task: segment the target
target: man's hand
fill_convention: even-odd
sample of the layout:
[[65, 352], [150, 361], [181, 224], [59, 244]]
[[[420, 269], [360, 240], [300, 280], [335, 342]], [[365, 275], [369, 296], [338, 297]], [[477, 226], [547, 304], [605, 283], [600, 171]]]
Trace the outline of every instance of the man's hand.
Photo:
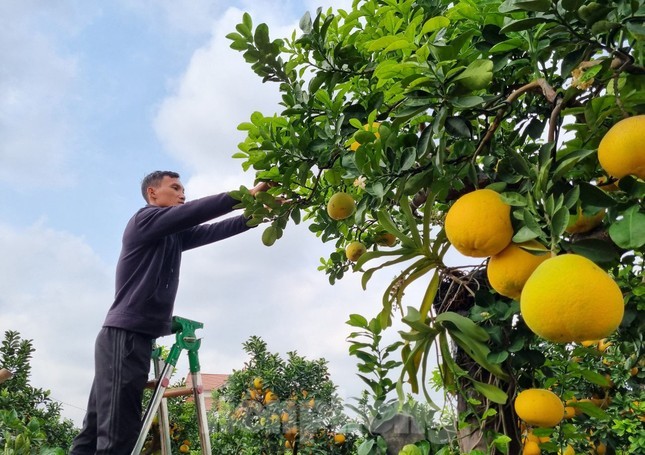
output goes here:
[[249, 191], [250, 194], [255, 197], [257, 193], [261, 192], [265, 192], [270, 188], [274, 186], [276, 184], [268, 182], [262, 181], [258, 183], [252, 188]]
[[[262, 181], [258, 183], [254, 187], [249, 190], [249, 192], [254, 198], [259, 193], [268, 191], [268, 189], [278, 186], [278, 183]], [[281, 196], [279, 196], [274, 198], [274, 201], [282, 205], [292, 201]]]

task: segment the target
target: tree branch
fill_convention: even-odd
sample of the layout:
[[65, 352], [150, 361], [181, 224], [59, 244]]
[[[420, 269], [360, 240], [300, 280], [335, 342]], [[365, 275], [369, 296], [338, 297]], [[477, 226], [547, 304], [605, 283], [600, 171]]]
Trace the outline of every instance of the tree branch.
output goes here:
[[542, 93], [549, 102], [552, 103], [556, 102], [557, 94], [553, 88], [548, 83], [545, 79], [539, 78], [515, 90], [504, 100], [505, 106], [499, 109], [493, 122], [480, 142], [473, 156], [473, 160], [478, 156], [486, 145], [492, 138], [495, 132], [499, 127], [508, 108], [518, 97], [527, 92], [540, 89]]

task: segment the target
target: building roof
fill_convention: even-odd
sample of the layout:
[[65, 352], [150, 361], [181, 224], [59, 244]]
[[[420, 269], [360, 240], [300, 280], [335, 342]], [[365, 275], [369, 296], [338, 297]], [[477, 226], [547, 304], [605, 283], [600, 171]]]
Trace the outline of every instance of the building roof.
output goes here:
[[[201, 373], [202, 380], [204, 391], [207, 392], [218, 389], [225, 385], [229, 377], [229, 374], [213, 374]], [[192, 375], [189, 373], [186, 378], [186, 387], [192, 388]]]
[[[206, 410], [208, 411], [212, 408], [213, 402], [211, 392], [224, 386], [229, 378], [229, 374], [213, 374], [201, 373], [203, 388], [203, 393]], [[189, 372], [186, 377], [186, 388], [191, 389], [193, 385], [192, 382], [192, 376]], [[192, 401], [192, 395], [187, 401]]]

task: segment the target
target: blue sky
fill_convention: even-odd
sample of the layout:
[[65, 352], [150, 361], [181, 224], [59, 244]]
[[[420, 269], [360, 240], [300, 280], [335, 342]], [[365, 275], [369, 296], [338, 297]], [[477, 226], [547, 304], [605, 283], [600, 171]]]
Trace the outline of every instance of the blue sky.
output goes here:
[[[256, 110], [269, 114], [279, 109], [277, 87], [263, 84], [224, 39], [247, 10], [256, 23], [267, 22], [274, 38], [290, 36], [302, 14], [322, 6], [349, 7], [351, 0], [301, 1], [117, 0], [109, 2], [74, 0], [6, 0], [0, 3], [0, 60], [0, 177], [4, 184], [0, 215], [0, 331], [17, 330], [37, 348], [32, 363], [32, 385], [50, 390], [64, 405], [63, 414], [80, 425], [93, 373], [93, 341], [112, 299], [114, 266], [119, 253], [122, 230], [130, 216], [143, 204], [138, 187], [142, 176], [154, 169], [172, 169], [181, 173], [189, 199], [253, 184], [253, 175], [243, 173], [239, 162], [231, 158], [243, 136], [235, 128]], [[378, 313], [382, 291], [396, 271], [383, 272], [365, 293], [360, 286], [359, 276], [351, 276], [332, 287], [324, 274], [316, 270], [319, 259], [334, 249], [310, 235], [304, 226], [292, 227], [272, 249], [260, 243], [261, 228], [185, 255], [175, 313], [205, 322], [201, 354], [203, 372], [226, 373], [242, 366], [246, 358], [240, 345], [252, 335], [262, 336], [274, 353], [294, 350], [311, 359], [325, 357], [342, 398], [357, 396], [362, 388], [345, 340], [351, 329], [344, 324], [351, 312], [372, 316]]]

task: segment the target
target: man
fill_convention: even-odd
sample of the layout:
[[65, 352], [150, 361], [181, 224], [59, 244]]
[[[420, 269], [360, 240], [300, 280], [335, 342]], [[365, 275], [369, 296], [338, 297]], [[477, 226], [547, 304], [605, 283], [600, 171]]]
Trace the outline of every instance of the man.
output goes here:
[[[123, 235], [122, 249], [116, 269], [115, 298], [96, 340], [95, 349], [95, 373], [82, 430], [73, 442], [70, 455], [98, 454], [122, 455], [131, 453], [141, 428], [142, 398], [150, 367], [152, 346], [155, 338], [170, 334], [174, 302], [177, 291], [180, 264], [182, 252], [236, 235], [249, 229], [243, 215], [208, 224], [201, 224], [232, 211], [238, 202], [225, 192], [185, 203], [184, 188], [177, 173], [168, 171], [156, 171], [143, 178], [141, 189], [147, 205], [139, 210], [128, 222]], [[268, 188], [267, 184], [261, 182], [249, 191], [253, 195]]]

